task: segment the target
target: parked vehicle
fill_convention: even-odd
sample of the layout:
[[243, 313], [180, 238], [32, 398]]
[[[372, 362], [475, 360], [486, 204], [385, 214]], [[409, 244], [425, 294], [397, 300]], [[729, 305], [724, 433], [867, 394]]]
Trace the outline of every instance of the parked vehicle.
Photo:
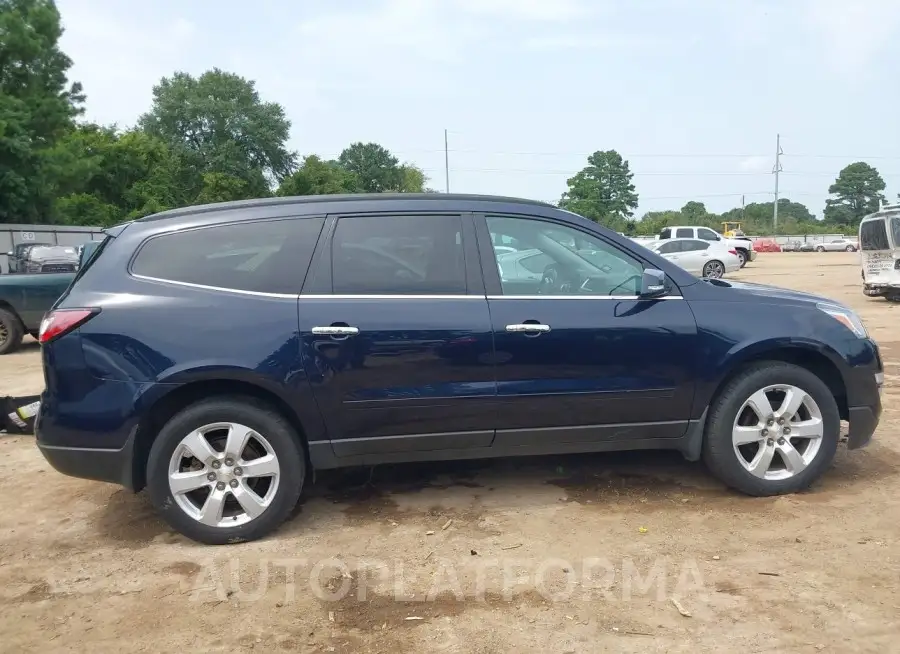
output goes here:
[[23, 248], [20, 255], [17, 259], [16, 272], [33, 273], [73, 273], [77, 270], [78, 260], [77, 248], [73, 246], [66, 246], [39, 244], [30, 244], [27, 248]]
[[710, 241], [719, 241], [736, 251], [743, 267], [747, 262], [755, 260], [757, 255], [752, 241], [744, 237], [728, 239], [709, 228], [700, 226], [679, 226], [665, 228], [659, 233], [658, 239], [686, 238]]
[[854, 252], [858, 249], [858, 243], [846, 238], [840, 238], [817, 244], [814, 249], [818, 252], [830, 252], [841, 251]]
[[900, 301], [900, 204], [884, 206], [882, 210], [864, 217], [859, 228], [859, 243], [861, 251], [861, 272], [863, 283], [863, 294], [872, 297], [884, 297], [891, 301]]
[[781, 245], [781, 252], [799, 252], [802, 245], [802, 241], [789, 241]]
[[7, 257], [8, 273], [14, 273], [25, 272], [24, 266], [26, 255], [29, 249], [38, 246], [49, 246], [49, 243], [35, 242], [17, 243], [13, 249], [7, 252]]
[[741, 261], [736, 251], [723, 243], [690, 239], [678, 238], [652, 242], [649, 246], [652, 250], [678, 265], [694, 275], [711, 278], [719, 278], [741, 269]]
[[74, 277], [75, 273], [50, 273], [0, 275], [0, 355], [8, 354], [18, 349], [25, 334], [30, 334], [37, 339], [42, 318], [66, 289]]
[[[42, 323], [40, 337], [46, 382], [36, 426], [37, 444], [48, 461], [62, 473], [143, 489], [172, 528], [200, 542], [226, 544], [258, 538], [274, 530], [293, 511], [304, 484], [315, 470], [395, 462], [658, 448], [676, 449], [692, 462], [701, 459], [726, 484], [750, 495], [773, 495], [805, 488], [829, 468], [840, 437], [840, 419], [849, 420], [848, 448], [867, 445], [880, 418], [883, 371], [878, 349], [853, 309], [820, 297], [773, 287], [697, 278], [672, 262], [601, 226], [545, 203], [506, 198], [445, 194], [374, 194], [266, 199], [173, 210], [114, 227]], [[540, 279], [503, 278], [494, 247], [504, 237], [550, 257]], [[389, 257], [353, 257], [346, 254], [401, 239], [410, 244]], [[239, 244], [246, 254], [223, 257]]]
[[805, 242], [800, 245], [799, 250], [801, 252], [811, 252], [815, 251], [815, 245], [809, 242]]
[[777, 242], [772, 239], [758, 239], [753, 243], [753, 247], [756, 252], [774, 253], [783, 251], [781, 247]]

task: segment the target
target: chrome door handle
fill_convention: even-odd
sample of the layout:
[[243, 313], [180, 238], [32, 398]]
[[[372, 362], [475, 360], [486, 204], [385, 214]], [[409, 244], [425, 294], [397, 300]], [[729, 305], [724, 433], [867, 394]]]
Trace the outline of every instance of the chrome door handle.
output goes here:
[[359, 334], [359, 330], [357, 327], [345, 326], [314, 326], [311, 330], [313, 334], [319, 335], [340, 336], [354, 336]]
[[550, 325], [531, 323], [525, 323], [523, 324], [511, 324], [506, 326], [506, 331], [512, 333], [520, 333], [539, 332], [543, 333], [552, 331]]

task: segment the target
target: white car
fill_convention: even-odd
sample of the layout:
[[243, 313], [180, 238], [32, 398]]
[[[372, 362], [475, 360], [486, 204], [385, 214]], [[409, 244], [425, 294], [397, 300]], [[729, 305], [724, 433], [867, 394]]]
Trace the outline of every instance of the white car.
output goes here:
[[737, 251], [727, 244], [721, 242], [687, 238], [673, 238], [648, 242], [645, 246], [672, 261], [689, 272], [702, 277], [715, 278], [720, 278], [741, 268], [742, 261]]
[[858, 242], [847, 238], [840, 238], [821, 243], [816, 245], [815, 250], [818, 252], [823, 252], [828, 251], [832, 252], [837, 251], [855, 252], [858, 248]]
[[685, 238], [696, 239], [721, 243], [736, 251], [742, 267], [747, 263], [756, 259], [757, 253], [754, 249], [752, 240], [745, 237], [727, 238], [711, 229], [703, 226], [674, 226], [664, 228], [657, 237], [661, 240], [676, 238]]

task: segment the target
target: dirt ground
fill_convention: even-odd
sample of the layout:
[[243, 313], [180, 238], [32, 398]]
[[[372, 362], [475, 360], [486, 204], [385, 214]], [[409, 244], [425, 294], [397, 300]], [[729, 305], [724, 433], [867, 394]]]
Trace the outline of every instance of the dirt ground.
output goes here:
[[[698, 464], [686, 463], [677, 454], [641, 453], [386, 467], [320, 475], [292, 520], [265, 541], [218, 548], [203, 547], [177, 536], [156, 518], [146, 495], [59, 475], [44, 462], [30, 437], [0, 437], [0, 495], [8, 499], [0, 516], [0, 630], [4, 652], [177, 652], [293, 651], [308, 652], [692, 652], [900, 652], [900, 353], [899, 305], [862, 297], [857, 254], [765, 254], [734, 277], [816, 292], [846, 302], [858, 309], [882, 349], [886, 367], [885, 411], [873, 444], [858, 452], [839, 451], [833, 469], [807, 493], [773, 499], [752, 499], [727, 491]], [[42, 381], [37, 345], [31, 341], [20, 353], [0, 358], [0, 395], [39, 392]]]

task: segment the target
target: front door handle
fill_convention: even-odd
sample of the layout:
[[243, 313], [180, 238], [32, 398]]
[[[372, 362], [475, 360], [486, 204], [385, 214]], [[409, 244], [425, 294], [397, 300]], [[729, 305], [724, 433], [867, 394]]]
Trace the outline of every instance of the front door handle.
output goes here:
[[552, 328], [548, 325], [535, 323], [524, 323], [520, 324], [511, 324], [506, 326], [506, 331], [512, 333], [543, 333], [550, 332]]
[[332, 325], [330, 326], [315, 326], [311, 328], [312, 333], [318, 335], [339, 336], [354, 336], [359, 334], [359, 330], [357, 327], [336, 325]]

